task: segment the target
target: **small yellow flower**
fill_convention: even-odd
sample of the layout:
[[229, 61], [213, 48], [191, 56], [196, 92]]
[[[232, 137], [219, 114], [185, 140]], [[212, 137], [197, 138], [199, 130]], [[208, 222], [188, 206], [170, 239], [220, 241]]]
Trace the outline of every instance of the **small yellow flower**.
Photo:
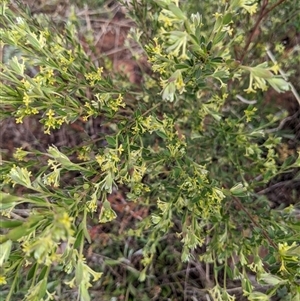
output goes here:
[[256, 13], [258, 5], [257, 3], [251, 4], [246, 3], [242, 4], [242, 6], [250, 15], [254, 15], [252, 14]]
[[23, 123], [23, 116], [19, 116], [21, 117], [16, 118], [16, 122], [17, 124], [22, 123]]
[[29, 95], [25, 92], [23, 97], [23, 101], [26, 106], [30, 106], [29, 105], [32, 101], [30, 99]]
[[117, 150], [119, 154], [122, 154], [124, 150], [123, 146], [121, 143]]
[[244, 91], [248, 94], [257, 92], [253, 89], [253, 88], [249, 86], [246, 90], [245, 88]]
[[185, 84], [181, 75], [176, 79], [176, 84], [175, 82], [176, 88], [179, 92], [181, 95], [185, 90]]
[[60, 217], [58, 221], [60, 221], [58, 222], [65, 226], [65, 228], [69, 229], [71, 227], [71, 223], [73, 219], [73, 218], [69, 216], [65, 211], [61, 217]]
[[76, 286], [75, 283], [75, 276], [73, 279], [69, 281], [65, 281], [65, 284], [69, 286], [70, 288], [74, 288]]
[[272, 71], [277, 75], [280, 69], [280, 68], [277, 62], [269, 69]]
[[104, 156], [98, 155], [94, 158], [96, 158], [96, 160], [100, 166], [104, 163], [106, 159], [105, 158]]
[[0, 285], [4, 285], [7, 284], [5, 276], [0, 276]]
[[96, 202], [94, 201], [88, 201], [87, 204], [87, 208], [88, 208], [90, 212], [96, 212], [96, 211], [98, 207]]
[[46, 115], [50, 117], [55, 115], [54, 111], [51, 109], [50, 108], [46, 114]]
[[22, 147], [18, 148], [17, 148], [15, 153], [14, 153], [13, 157], [19, 161], [24, 161], [24, 158], [27, 156], [28, 152], [27, 152], [22, 149]]
[[212, 15], [217, 19], [223, 16], [222, 15], [222, 14], [217, 12]]

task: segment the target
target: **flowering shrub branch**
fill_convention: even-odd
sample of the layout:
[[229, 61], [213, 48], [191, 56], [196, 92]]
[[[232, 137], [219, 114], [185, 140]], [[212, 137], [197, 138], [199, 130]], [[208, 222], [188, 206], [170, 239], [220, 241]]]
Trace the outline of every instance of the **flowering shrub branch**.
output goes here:
[[[44, 134], [48, 135], [77, 121], [85, 124], [97, 118], [110, 129], [99, 138], [89, 138], [73, 149], [51, 145], [45, 150], [16, 148], [12, 158], [4, 159], [1, 174], [1, 223], [3, 230], [0, 236], [0, 285], [8, 285], [6, 300], [12, 300], [19, 287], [25, 287], [24, 301], [57, 299], [55, 287], [50, 285], [51, 273], [58, 270], [66, 276], [65, 285], [76, 289], [80, 300], [91, 301], [89, 288], [101, 281], [104, 271], [94, 271], [87, 262], [85, 245], [92, 243], [88, 224], [96, 214], [98, 223], [105, 224], [112, 223], [119, 216], [108, 198], [117, 188], [125, 187], [127, 201], [152, 208], [126, 235], [143, 241], [141, 267], [137, 273], [140, 283], [149, 279], [157, 251], [169, 233], [174, 233], [182, 262], [203, 261], [215, 271], [203, 289], [214, 300], [235, 300], [227, 289], [227, 278], [236, 279], [240, 277], [243, 294], [251, 300], [267, 300], [281, 289], [285, 289], [290, 299], [299, 297], [299, 225], [293, 205], [278, 213], [257, 191], [276, 176], [300, 165], [299, 155], [279, 165], [277, 147], [283, 139], [269, 130], [279, 119], [278, 115], [260, 116], [259, 102], [233, 102], [243, 91], [257, 97], [271, 87], [279, 93], [290, 90], [292, 86], [279, 72], [279, 64], [263, 61], [259, 58], [249, 63], [246, 55], [253, 40], [253, 33], [247, 38], [239, 61], [235, 59], [234, 48], [241, 40], [246, 31], [238, 23], [240, 13], [247, 18], [259, 11], [254, 30], [271, 10], [284, 1], [279, 1], [268, 8], [268, 1], [263, 1], [259, 9], [259, 2], [243, 0], [223, 1], [211, 14], [189, 13], [178, 1], [172, 0], [134, 1], [128, 4], [137, 9], [131, 11], [137, 24], [129, 33], [143, 49], [152, 71], [143, 75], [142, 87], [137, 88], [119, 79], [104, 60], [92, 61], [79, 42], [75, 15], [67, 21], [63, 32], [49, 30], [50, 22], [37, 17], [31, 18], [21, 5], [16, 13], [8, 1], [1, 1], [0, 34], [2, 46], [17, 49], [18, 53], [1, 63], [0, 75], [3, 81], [0, 92], [2, 119], [9, 117], [22, 124], [26, 118], [36, 118], [43, 127]], [[272, 284], [274, 289], [257, 292], [249, 279], [249, 271], [254, 272], [262, 286]], [[268, 256], [264, 259], [258, 254], [261, 247], [268, 249]], [[16, 210], [26, 207], [28, 215], [18, 216]], [[144, 42], [141, 30], [145, 30], [147, 38]], [[219, 280], [221, 273], [224, 279], [223, 285]], [[149, 20], [151, 29], [144, 28]], [[23, 194], [17, 193], [21, 186]]]

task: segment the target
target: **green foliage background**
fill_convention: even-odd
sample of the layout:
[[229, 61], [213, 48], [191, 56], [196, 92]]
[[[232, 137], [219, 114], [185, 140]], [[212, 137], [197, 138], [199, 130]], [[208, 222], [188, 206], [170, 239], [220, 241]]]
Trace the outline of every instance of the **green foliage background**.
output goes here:
[[[144, 55], [152, 70], [143, 72], [140, 85], [134, 84], [114, 71], [108, 57], [91, 57], [78, 36], [83, 23], [76, 13], [76, 2], [62, 26], [42, 14], [33, 14], [20, 3], [1, 1], [1, 46], [4, 54], [1, 66], [1, 117], [3, 121], [11, 119], [20, 124], [29, 119], [40, 121], [46, 136], [79, 121], [85, 123], [85, 134], [79, 135], [77, 145], [48, 145], [46, 150], [32, 146], [28, 149], [16, 148], [12, 157], [4, 152], [1, 168], [1, 191], [0, 282], [3, 286], [3, 300], [133, 300], [240, 300], [269, 300], [274, 297], [284, 300], [300, 300], [299, 208], [296, 202], [287, 207], [277, 207], [262, 193], [269, 183], [283, 174], [299, 169], [300, 161], [297, 151], [283, 159], [278, 156], [278, 148], [292, 133], [280, 132], [287, 117], [287, 110], [265, 106], [265, 96], [272, 89], [279, 95], [288, 91], [298, 101], [297, 68], [300, 59], [298, 43], [292, 46], [292, 54], [287, 55], [280, 39], [269, 45], [273, 32], [290, 12], [282, 31], [287, 27], [289, 40], [296, 39], [299, 31], [298, 8], [293, 1], [196, 1], [134, 0], [121, 2], [136, 25], [129, 30], [127, 46], [133, 41], [144, 51], [132, 55], [138, 61]], [[122, 190], [134, 210], [142, 209], [148, 213], [122, 227], [122, 216], [117, 216], [109, 197], [117, 189]], [[99, 241], [93, 241], [90, 228], [97, 223], [103, 224], [101, 231], [107, 235]], [[100, 120], [101, 128], [96, 138], [88, 134], [88, 125], [95, 119]], [[93, 44], [94, 34], [91, 29], [85, 33], [88, 46]]]

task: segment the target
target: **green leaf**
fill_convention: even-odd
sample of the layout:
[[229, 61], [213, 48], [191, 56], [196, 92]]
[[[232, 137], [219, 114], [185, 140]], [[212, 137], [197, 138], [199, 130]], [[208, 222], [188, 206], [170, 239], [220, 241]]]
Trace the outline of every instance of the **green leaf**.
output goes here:
[[84, 236], [87, 240], [90, 245], [91, 242], [91, 238], [86, 226], [86, 224], [85, 222], [83, 226], [82, 224], [82, 228]]
[[87, 288], [83, 282], [80, 286], [80, 301], [90, 301], [90, 298]]
[[220, 33], [219, 31], [213, 39], [213, 44], [215, 45], [219, 43], [219, 42], [223, 40], [227, 32], [225, 31], [221, 31]]
[[30, 281], [33, 277], [36, 271], [38, 265], [37, 262], [34, 264], [33, 264], [28, 273], [26, 279], [28, 281]]
[[281, 284], [283, 284], [287, 282], [287, 280], [285, 280], [275, 275], [270, 274], [266, 273], [261, 275], [260, 274], [259, 280], [267, 284], [274, 286]]
[[43, 278], [45, 279], [41, 280], [38, 292], [38, 300], [42, 300], [46, 292], [47, 286], [47, 278]]
[[188, 69], [190, 67], [188, 65], [184, 64], [176, 64], [175, 67], [175, 69], [180, 70], [184, 69]]
[[260, 78], [269, 79], [273, 77], [273, 73], [265, 68], [262, 68], [257, 66], [252, 68], [251, 67], [250, 71], [253, 75]]
[[161, 0], [154, 0], [154, 2], [160, 6], [162, 8], [167, 8], [168, 6], [166, 2]]
[[259, 292], [255, 291], [255, 292], [250, 293], [248, 297], [248, 300], [253, 301], [270, 301], [270, 300], [269, 296], [261, 292]]
[[0, 267], [4, 266], [3, 265], [9, 257], [11, 250], [12, 245], [12, 241], [11, 240], [7, 240], [7, 241], [1, 244], [0, 245]]
[[147, 268], [143, 269], [139, 276], [139, 280], [140, 282], [144, 282], [146, 279], [146, 269]]
[[82, 242], [83, 233], [83, 229], [81, 230], [79, 230], [76, 237], [74, 244], [74, 248], [79, 248]]
[[212, 47], [213, 43], [211, 40], [207, 45], [206, 47], [207, 51], [210, 51]]
[[0, 228], [3, 229], [5, 228], [6, 229], [14, 228], [19, 226], [23, 224], [21, 221], [17, 220], [1, 220], [0, 223]]
[[274, 78], [267, 79], [268, 83], [279, 93], [287, 91], [291, 90], [290, 89], [290, 84], [288, 82], [281, 78], [277, 77], [272, 77]]
[[23, 224], [23, 225], [13, 229], [6, 235], [7, 238], [13, 241], [16, 241], [21, 238], [25, 236], [26, 236], [32, 232], [34, 231], [28, 227], [28, 225]]
[[181, 20], [185, 20], [186, 18], [186, 17], [179, 7], [178, 7], [174, 4], [172, 3], [168, 5], [168, 8], [177, 18]]
[[39, 273], [38, 280], [39, 281], [40, 281], [46, 277], [46, 274], [48, 270], [48, 267], [46, 266], [45, 265]]
[[237, 184], [230, 189], [230, 192], [234, 195], [239, 195], [244, 194], [245, 190], [246, 192], [247, 190], [243, 185], [242, 183], [239, 183]]
[[225, 60], [221, 57], [215, 57], [210, 60], [210, 61], [214, 63], [223, 63], [224, 61]]
[[113, 147], [117, 146], [116, 145], [116, 138], [111, 136], [107, 136], [106, 139], [106, 140], [108, 144], [109, 145]]
[[76, 284], [78, 287], [81, 283], [83, 279], [83, 264], [81, 260], [79, 260], [76, 267], [75, 272], [75, 276]]
[[230, 23], [232, 19], [232, 13], [230, 13], [226, 14], [223, 18], [223, 25], [226, 25]]

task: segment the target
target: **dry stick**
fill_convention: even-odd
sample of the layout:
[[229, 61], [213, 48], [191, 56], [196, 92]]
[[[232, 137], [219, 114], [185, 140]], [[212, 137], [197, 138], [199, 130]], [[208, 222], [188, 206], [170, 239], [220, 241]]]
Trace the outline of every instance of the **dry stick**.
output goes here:
[[261, 229], [263, 235], [268, 241], [275, 249], [276, 250], [278, 249], [277, 246], [269, 236], [267, 232], [256, 222], [254, 218], [250, 213], [244, 206], [240, 200], [236, 197], [232, 196], [235, 201], [239, 207], [243, 210], [252, 222], [257, 228]]
[[276, 7], [285, 1], [287, 0], [280, 0], [276, 3], [272, 5], [269, 9], [266, 9], [268, 4], [268, 0], [264, 0], [257, 20], [248, 39], [243, 51], [242, 57], [240, 59], [241, 64], [245, 57], [249, 47], [252, 41], [255, 34], [255, 33], [264, 17], [268, 14]]
[[190, 271], [190, 262], [188, 262], [188, 264], [185, 275], [184, 286], [184, 301], [188, 300], [187, 299], [187, 283]]
[[243, 53], [241, 58], [240, 59], [241, 64], [246, 55], [248, 49], [252, 41], [257, 29], [258, 29], [259, 25], [262, 20], [264, 15], [264, 11], [266, 8], [268, 4], [268, 0], [264, 0], [258, 17], [249, 37], [243, 50]]
[[288, 180], [279, 182], [271, 186], [259, 191], [259, 192], [256, 193], [260, 195], [266, 194], [272, 191], [277, 188], [284, 186], [286, 186], [290, 184], [292, 184], [296, 182], [299, 182], [299, 180], [295, 180], [296, 179], [292, 180]]

